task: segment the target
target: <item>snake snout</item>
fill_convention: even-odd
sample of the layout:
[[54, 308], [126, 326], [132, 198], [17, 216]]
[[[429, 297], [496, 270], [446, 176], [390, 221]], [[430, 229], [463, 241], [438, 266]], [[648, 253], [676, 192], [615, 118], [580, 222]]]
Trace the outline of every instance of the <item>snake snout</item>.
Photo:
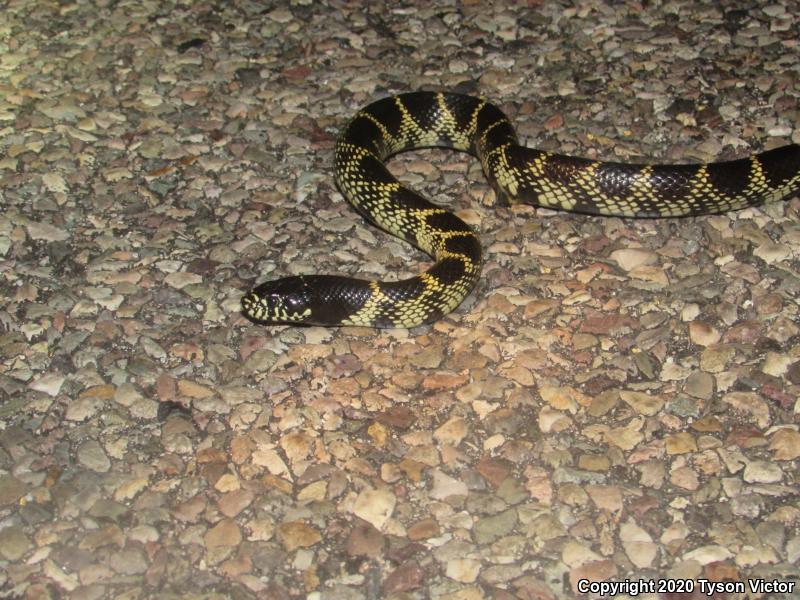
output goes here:
[[243, 313], [248, 317], [258, 322], [289, 323], [295, 323], [302, 322], [310, 313], [308, 287], [302, 277], [292, 276], [264, 283], [254, 288], [242, 298]]

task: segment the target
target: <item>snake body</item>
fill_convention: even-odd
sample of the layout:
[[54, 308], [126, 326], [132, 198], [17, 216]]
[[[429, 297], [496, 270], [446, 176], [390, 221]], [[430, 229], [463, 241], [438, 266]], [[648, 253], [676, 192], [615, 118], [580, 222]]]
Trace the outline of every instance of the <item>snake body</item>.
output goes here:
[[262, 323], [314, 324], [328, 326], [349, 325], [408, 328], [437, 320], [457, 307], [475, 286], [481, 272], [482, 254], [480, 241], [471, 228], [454, 214], [431, 203], [398, 182], [385, 167], [384, 160], [398, 152], [425, 147], [448, 147], [477, 156], [492, 187], [502, 200], [589, 214], [630, 217], [672, 217], [719, 213], [786, 198], [800, 191], [800, 146], [793, 144], [738, 160], [706, 164], [638, 165], [597, 161], [561, 155], [520, 146], [513, 127], [501, 110], [480, 98], [449, 93], [416, 92], [378, 100], [359, 111], [342, 132], [335, 145], [335, 172], [337, 184], [346, 198], [367, 220], [434, 257], [435, 263], [429, 270], [409, 279], [390, 282], [370, 281], [333, 275], [307, 275], [287, 277], [261, 284], [242, 298], [243, 313], [250, 319]]

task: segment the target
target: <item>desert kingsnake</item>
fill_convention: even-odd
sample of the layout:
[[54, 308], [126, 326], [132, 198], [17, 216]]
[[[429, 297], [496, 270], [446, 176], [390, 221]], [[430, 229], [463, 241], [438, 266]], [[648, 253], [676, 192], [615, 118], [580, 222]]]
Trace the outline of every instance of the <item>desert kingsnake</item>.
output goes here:
[[475, 286], [481, 271], [481, 243], [470, 227], [452, 213], [431, 203], [399, 183], [383, 165], [388, 157], [404, 150], [437, 146], [467, 151], [478, 158], [491, 185], [501, 199], [589, 214], [632, 217], [669, 217], [718, 213], [787, 197], [800, 189], [800, 145], [789, 145], [743, 159], [703, 165], [635, 165], [596, 161], [560, 155], [520, 146], [511, 123], [497, 107], [478, 98], [456, 94], [420, 92], [382, 99], [360, 110], [341, 134], [335, 146], [335, 171], [338, 187], [352, 204], [366, 219], [433, 256], [436, 262], [428, 271], [402, 281], [382, 282], [327, 275], [292, 276], [264, 283], [242, 297], [243, 313], [255, 322], [386, 327], [411, 327], [436, 320], [456, 308]]

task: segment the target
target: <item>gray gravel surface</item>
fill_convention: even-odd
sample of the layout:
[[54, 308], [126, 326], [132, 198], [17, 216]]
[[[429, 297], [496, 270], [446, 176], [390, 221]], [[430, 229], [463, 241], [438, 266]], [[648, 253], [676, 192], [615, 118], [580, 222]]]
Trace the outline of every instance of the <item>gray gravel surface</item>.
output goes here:
[[[433, 325], [409, 331], [254, 326], [239, 314], [240, 295], [255, 282], [287, 274], [325, 272], [395, 279], [418, 272], [426, 257], [363, 222], [334, 188], [331, 153], [337, 133], [359, 107], [388, 94], [429, 88], [485, 95], [505, 110], [528, 145], [604, 160], [723, 160], [800, 140], [800, 14], [794, 1], [568, 1], [363, 3], [326, 0], [316, 2], [8, 1], [0, 7], [0, 598], [82, 598], [538, 599], [571, 598], [589, 583], [632, 581], [647, 587], [602, 589], [617, 598], [705, 598], [711, 581], [729, 581], [730, 591], [714, 598], [799, 597], [800, 199], [718, 216], [676, 220], [605, 219], [497, 204], [476, 160], [462, 154], [428, 149], [394, 158], [390, 168], [406, 183], [465, 218], [481, 235], [487, 258], [479, 287], [457, 311]], [[776, 590], [750, 588], [758, 579]]]

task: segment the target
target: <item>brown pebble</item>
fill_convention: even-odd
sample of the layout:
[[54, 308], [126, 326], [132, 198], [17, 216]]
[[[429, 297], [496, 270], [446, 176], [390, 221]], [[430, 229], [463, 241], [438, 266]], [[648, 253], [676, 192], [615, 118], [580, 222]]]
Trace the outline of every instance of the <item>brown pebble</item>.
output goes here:
[[384, 537], [382, 533], [369, 523], [360, 519], [357, 519], [347, 539], [346, 550], [347, 554], [351, 556], [366, 556], [372, 558], [377, 558], [381, 554], [384, 544]]

